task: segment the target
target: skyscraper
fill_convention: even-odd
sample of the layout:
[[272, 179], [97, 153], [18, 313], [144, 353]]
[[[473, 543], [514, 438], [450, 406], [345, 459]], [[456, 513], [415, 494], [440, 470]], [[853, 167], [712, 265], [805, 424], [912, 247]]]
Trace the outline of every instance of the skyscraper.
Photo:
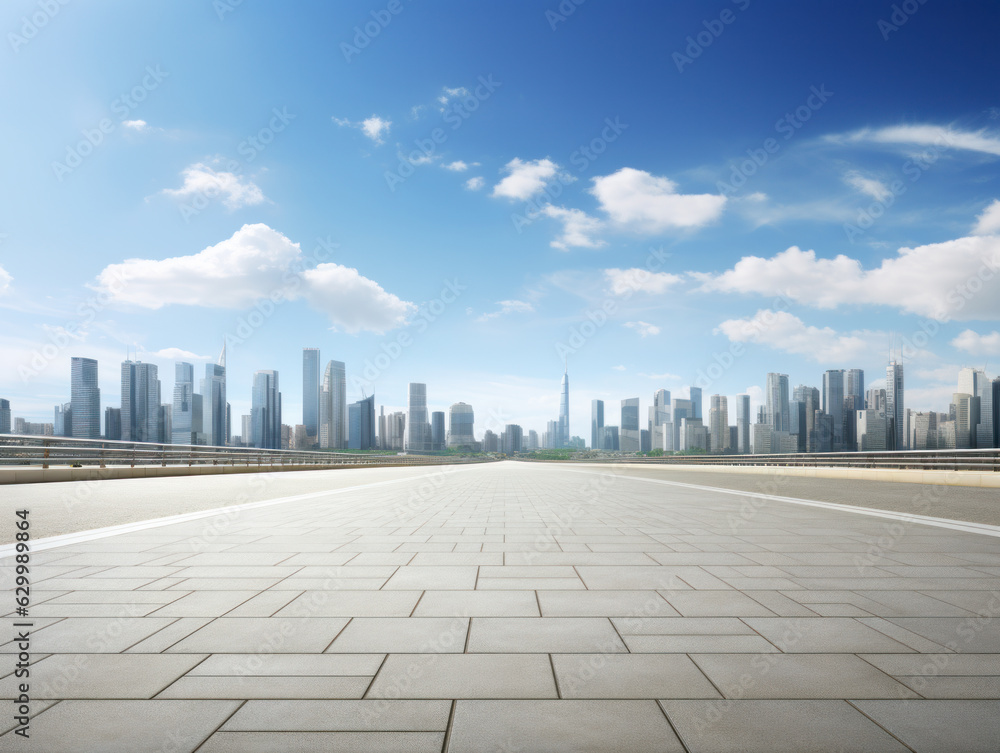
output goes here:
[[[224, 345], [217, 364], [207, 364], [205, 378], [201, 384], [201, 392], [203, 396], [203, 425], [207, 444], [213, 446], [224, 446], [228, 444], [227, 400], [226, 389], [226, 351]], [[276, 447], [280, 447], [280, 434], [279, 443]]]
[[865, 388], [864, 371], [861, 369], [848, 369], [845, 373], [845, 388], [844, 390], [845, 398], [852, 396], [855, 398], [855, 404], [857, 411], [865, 408]]
[[689, 417], [696, 419], [703, 419], [703, 395], [701, 387], [690, 387], [690, 400], [692, 404], [692, 415]]
[[592, 402], [592, 420], [591, 443], [591, 449], [603, 449], [601, 445], [601, 440], [602, 436], [601, 431], [604, 426], [604, 401], [595, 399]]
[[832, 417], [834, 434], [831, 442], [835, 452], [844, 448], [844, 422], [845, 370], [827, 370], [823, 377], [822, 410]]
[[463, 402], [458, 402], [449, 407], [449, 422], [447, 436], [447, 448], [464, 448], [473, 449], [475, 444], [474, 429], [474, 414], [473, 407]]
[[72, 357], [71, 362], [71, 402], [73, 415], [72, 434], [73, 438], [92, 439], [99, 439], [101, 435], [100, 392], [98, 385], [98, 361], [88, 358]]
[[427, 410], [426, 383], [409, 383], [408, 391], [407, 442], [407, 450], [421, 452], [429, 450], [430, 438], [430, 431]]
[[652, 406], [650, 410], [650, 420], [648, 428], [650, 435], [651, 448], [663, 450], [666, 446], [665, 439], [666, 426], [670, 423], [670, 391], [663, 389], [654, 391]]
[[741, 454], [746, 454], [751, 452], [752, 448], [750, 441], [750, 427], [751, 423], [750, 412], [750, 394], [740, 394], [736, 396], [736, 407], [737, 421], [736, 425], [737, 433], [737, 451]]
[[559, 437], [557, 447], [561, 448], [569, 446], [570, 441], [569, 410], [568, 406], [569, 402], [568, 364], [565, 369], [561, 384], [560, 403], [558, 426]]
[[970, 410], [971, 438], [970, 447], [976, 447], [989, 448], [993, 446], [993, 397], [992, 383], [987, 377], [984, 371], [972, 368], [962, 368], [959, 373], [957, 389], [958, 393], [968, 393], [971, 397]]
[[776, 431], [789, 432], [789, 397], [788, 374], [768, 373], [766, 378], [765, 405], [766, 422]]
[[905, 449], [907, 439], [905, 435], [904, 374], [903, 364], [891, 361], [886, 370], [886, 433], [887, 437], [886, 446], [887, 450], [900, 450]]
[[186, 445], [195, 444], [193, 433], [193, 416], [194, 372], [192, 363], [178, 362], [175, 366], [175, 380], [173, 394], [171, 440], [172, 444]]
[[160, 434], [159, 428], [160, 394], [161, 389], [157, 365], [127, 360], [122, 363], [121, 374], [121, 409], [122, 437], [123, 441], [142, 442], [156, 442]]
[[11, 411], [9, 401], [5, 399], [0, 399], [0, 434], [11, 434]]
[[251, 429], [254, 447], [260, 448], [281, 449], [281, 394], [279, 390], [279, 376], [276, 370], [261, 370], [254, 373], [252, 393], [251, 422]]
[[710, 408], [709, 423], [711, 451], [719, 453], [725, 452], [729, 447], [728, 402], [726, 396], [716, 394], [710, 397]]
[[54, 415], [53, 432], [54, 436], [68, 437], [72, 437], [72, 403], [65, 403], [61, 405], [56, 405], [54, 409]]
[[442, 451], [445, 447], [445, 415], [443, 411], [436, 411], [431, 414], [431, 451]]
[[343, 362], [330, 360], [327, 364], [324, 375], [319, 404], [319, 445], [324, 448], [343, 449], [347, 446], [347, 438], [346, 368]]
[[107, 440], [121, 440], [121, 409], [108, 406], [105, 410], [104, 417], [104, 438]]
[[316, 348], [303, 348], [303, 423], [307, 437], [307, 444], [317, 444], [319, 436], [319, 419], [321, 383], [320, 378], [320, 351]]
[[366, 450], [373, 449], [375, 445], [375, 421], [374, 394], [350, 405], [348, 409], [349, 423], [349, 436], [348, 449]]

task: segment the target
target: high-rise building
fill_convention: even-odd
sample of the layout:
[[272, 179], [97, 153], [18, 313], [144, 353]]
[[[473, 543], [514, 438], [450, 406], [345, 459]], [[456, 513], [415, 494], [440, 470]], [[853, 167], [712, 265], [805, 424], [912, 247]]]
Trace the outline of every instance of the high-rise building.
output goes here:
[[522, 426], [514, 424], [506, 424], [502, 437], [503, 445], [502, 452], [509, 455], [522, 452], [523, 436]]
[[254, 373], [252, 392], [251, 423], [252, 446], [264, 449], [281, 449], [281, 394], [279, 390], [279, 373], [273, 370], [262, 370]]
[[821, 402], [820, 393], [817, 388], [799, 384], [793, 391], [793, 400], [804, 404], [806, 432], [805, 452], [817, 452], [816, 447], [819, 443], [816, 433], [815, 416], [817, 411], [821, 411]]
[[750, 408], [750, 394], [738, 394], [736, 397], [736, 414], [737, 452], [741, 454], [751, 453], [752, 447], [750, 443], [750, 427], [751, 423]]
[[671, 402], [672, 430], [673, 436], [671, 450], [678, 451], [682, 450], [681, 429], [681, 423], [686, 418], [693, 418], [693, 402], [690, 400], [676, 398]]
[[832, 417], [834, 434], [831, 442], [835, 452], [844, 448], [844, 424], [845, 370], [827, 370], [824, 374], [823, 379], [822, 410]]
[[121, 372], [121, 408], [122, 440], [134, 442], [156, 442], [160, 435], [159, 419], [161, 402], [160, 398], [161, 386], [158, 377], [158, 367], [154, 364], [127, 360], [122, 363]]
[[560, 448], [568, 447], [570, 443], [569, 406], [568, 365], [564, 372], [561, 384], [559, 416], [558, 423], [558, 431], [559, 435], [557, 445]]
[[991, 396], [993, 419], [993, 447], [1000, 447], [1000, 377], [996, 377], [992, 382]]
[[188, 445], [195, 444], [193, 433], [193, 422], [194, 368], [192, 364], [178, 361], [175, 365], [175, 380], [173, 393], [172, 414], [171, 444]]
[[431, 413], [431, 451], [439, 451], [445, 449], [445, 413], [442, 411], [436, 411]]
[[919, 412], [914, 415], [913, 422], [913, 438], [911, 445], [911, 450], [919, 450], [938, 449], [937, 444], [937, 414], [934, 412]]
[[98, 383], [98, 363], [95, 359], [74, 357], [71, 360], [71, 402], [73, 415], [72, 434], [73, 438], [90, 439], [99, 439], [101, 435], [100, 394]]
[[470, 450], [475, 449], [474, 424], [474, 411], [472, 406], [463, 402], [459, 402], [450, 406], [448, 423], [447, 448], [462, 448]]
[[885, 411], [887, 427], [886, 432], [887, 436], [886, 449], [891, 450], [902, 450], [906, 448], [905, 422], [904, 373], [903, 364], [891, 361], [886, 370], [886, 402]]
[[969, 394], [972, 399], [970, 405], [971, 442], [970, 447], [978, 447], [989, 448], [993, 446], [993, 394], [992, 383], [987, 377], [984, 371], [972, 368], [964, 368], [959, 371], [957, 392]]
[[427, 407], [426, 384], [422, 383], [409, 383], [408, 391], [407, 446], [407, 451], [422, 452], [429, 450], [431, 441]]
[[776, 431], [789, 432], [789, 386], [787, 374], [768, 373], [766, 379], [765, 402], [765, 410], [766, 422]]
[[54, 409], [54, 417], [53, 430], [54, 436], [67, 437], [72, 437], [72, 403], [65, 403], [60, 405], [56, 405]]
[[159, 409], [158, 422], [158, 431], [157, 442], [163, 444], [170, 444], [172, 439], [172, 403], [161, 404]]
[[[789, 452], [806, 452], [808, 445], [808, 434], [807, 425], [806, 406], [805, 402], [796, 400], [791, 400], [789, 404], [789, 434], [792, 438], [789, 440]], [[794, 447], [790, 446], [794, 443]]]
[[116, 441], [121, 439], [121, 409], [108, 406], [105, 410], [104, 417], [104, 439], [109, 440]]
[[880, 388], [872, 387], [867, 390], [866, 395], [866, 408], [876, 410], [885, 411], [886, 392], [885, 388]]
[[[213, 364], [206, 364], [205, 378], [201, 384], [201, 393], [203, 397], [203, 427], [206, 443], [211, 446], [226, 446], [229, 442], [227, 414], [226, 365], [226, 350], [224, 345], [217, 363]], [[278, 431], [276, 442], [280, 442], [280, 423]]]
[[974, 438], [975, 398], [968, 393], [958, 392], [953, 394], [952, 401], [955, 412], [955, 449], [968, 449], [974, 447]]
[[600, 445], [601, 439], [601, 431], [604, 426], [604, 400], [592, 399], [591, 449], [602, 449]]
[[0, 399], [0, 434], [11, 434], [11, 411], [9, 401], [5, 399]]
[[692, 404], [692, 418], [699, 419], [703, 419], [703, 395], [702, 388], [698, 387], [690, 387], [690, 400]]
[[499, 444], [498, 437], [491, 429], [486, 429], [483, 436], [483, 452], [491, 453], [495, 453], [499, 452]]
[[857, 437], [856, 451], [883, 451], [887, 449], [887, 424], [886, 415], [881, 411], [870, 409], [856, 411]]
[[621, 417], [619, 433], [619, 449], [624, 452], [641, 452], [641, 435], [639, 427], [639, 416], [640, 404], [639, 397], [621, 400]]
[[386, 424], [387, 440], [383, 445], [382, 449], [393, 450], [399, 452], [405, 450], [406, 428], [406, 413], [402, 411], [398, 411], [390, 414], [386, 417]]
[[855, 398], [855, 403], [857, 410], [861, 410], [865, 408], [865, 386], [864, 373], [863, 369], [849, 369], [845, 371], [844, 391], [845, 397], [852, 396]]
[[[319, 435], [320, 399], [321, 386], [320, 377], [320, 350], [316, 348], [303, 348], [303, 384], [302, 391], [303, 411], [303, 419], [302, 423], [305, 427], [306, 443], [311, 444], [318, 443]], [[310, 441], [308, 437], [314, 437]]]
[[348, 439], [346, 389], [346, 367], [343, 362], [330, 360], [326, 366], [319, 400], [319, 443], [322, 448], [342, 449], [346, 448]]
[[650, 433], [650, 448], [665, 449], [665, 426], [670, 423], [670, 391], [663, 389], [659, 389], [654, 392], [652, 405], [650, 409], [650, 416], [648, 429]]
[[375, 421], [374, 394], [350, 405], [348, 409], [349, 423], [349, 434], [348, 449], [367, 450], [375, 448]]
[[726, 396], [716, 394], [710, 397], [710, 403], [709, 424], [711, 452], [724, 453], [729, 447], [728, 402]]

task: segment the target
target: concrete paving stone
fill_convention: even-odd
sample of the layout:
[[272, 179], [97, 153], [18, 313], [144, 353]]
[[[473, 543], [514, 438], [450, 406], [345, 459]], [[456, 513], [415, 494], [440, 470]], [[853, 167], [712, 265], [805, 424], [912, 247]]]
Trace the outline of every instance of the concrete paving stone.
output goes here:
[[660, 592], [679, 614], [690, 617], [709, 616], [775, 616], [773, 612], [748, 596], [738, 591], [697, 590], [697, 591]]
[[229, 591], [248, 590], [263, 591], [272, 587], [281, 582], [282, 578], [177, 578], [168, 583], [164, 583], [160, 588], [167, 590], [202, 591]]
[[844, 654], [695, 654], [690, 657], [727, 698], [742, 699], [779, 699], [918, 698], [916, 694], [887, 675], [856, 656]]
[[158, 694], [158, 699], [268, 699], [276, 697], [283, 698], [323, 699], [361, 699], [368, 687], [372, 678], [356, 676], [266, 676], [188, 676], [179, 679]]
[[[192, 751], [211, 735], [241, 704], [235, 701], [143, 700], [67, 700], [59, 703], [44, 712], [31, 727], [30, 745], [33, 750], [67, 753], [160, 753], [164, 751]], [[25, 740], [9, 732], [0, 738], [0, 751], [25, 751]]]
[[[29, 716], [29, 720], [33, 725], [35, 719], [45, 711], [51, 708], [61, 701], [39, 700], [32, 700]], [[12, 739], [0, 738], [0, 750], [3, 750], [5, 745], [9, 750], [19, 750], [23, 753], [25, 741], [21, 738], [16, 738], [11, 734]], [[0, 719], [0, 736], [20, 726], [20, 723], [14, 719], [13, 715], [6, 715]], [[21, 748], [15, 747], [15, 740], [21, 740]]]
[[747, 624], [785, 653], [870, 653], [913, 652], [914, 649], [889, 637], [883, 633], [852, 618], [750, 618], [743, 618]]
[[162, 652], [189, 635], [209, 623], [214, 618], [202, 617], [190, 617], [188, 618], [172, 618], [171, 624], [129, 647], [127, 653], [149, 654]]
[[536, 593], [532, 590], [471, 591], [441, 591], [427, 590], [423, 595], [413, 612], [413, 617], [539, 617], [540, 613]]
[[664, 653], [778, 653], [778, 649], [762, 637], [754, 635], [650, 635], [623, 635], [622, 637], [630, 652], [647, 654]]
[[228, 720], [220, 731], [244, 731], [363, 732], [446, 731], [452, 703], [447, 700], [337, 700], [325, 701], [273, 700], [265, 701], [250, 701]]
[[281, 591], [378, 591], [388, 582], [388, 577], [368, 578], [357, 577], [335, 578], [316, 578], [292, 576], [281, 581], [272, 586], [270, 590]]
[[951, 753], [995, 753], [1000, 735], [1000, 701], [984, 700], [929, 700], [917, 702], [882, 700], [858, 700], [852, 702], [859, 710], [896, 737], [916, 753], [934, 753], [942, 750]]
[[[97, 618], [86, 617], [61, 619], [42, 628], [41, 619], [31, 619], [35, 624], [31, 636], [31, 651], [46, 653], [118, 653], [171, 624], [175, 619], [136, 616]], [[0, 651], [6, 651], [11, 644], [5, 644]]]
[[231, 617], [269, 617], [301, 595], [301, 592], [279, 590], [281, 591], [263, 591], [240, 604], [225, 615]]
[[905, 753], [908, 748], [844, 701], [737, 700], [720, 702], [672, 699], [660, 701], [669, 719], [690, 753], [827, 753], [835, 749], [838, 753]]
[[162, 606], [155, 607], [154, 617], [214, 617], [223, 615], [256, 595], [258, 591], [213, 591], [211, 592], [193, 592], [179, 599]]
[[404, 699], [513, 698], [557, 698], [557, 693], [549, 657], [540, 653], [522, 654], [393, 654], [388, 656], [365, 698]]
[[219, 731], [198, 749], [198, 753], [272, 753], [277, 750], [286, 753], [439, 753], [443, 744], [444, 732], [225, 732]]
[[[204, 659], [205, 655], [176, 656], [119, 654], [82, 654], [60, 653], [49, 657], [32, 665], [30, 680], [33, 701], [39, 699], [149, 699]], [[0, 697], [12, 700], [19, 695], [18, 684], [25, 682], [12, 674], [0, 681]]]
[[622, 636], [631, 635], [756, 635], [756, 633], [741, 620], [733, 617], [707, 617], [703, 618], [673, 617], [651, 617], [636, 615], [634, 616], [612, 618], [612, 622]]
[[826, 603], [811, 604], [810, 608], [819, 615], [823, 617], [871, 617], [872, 613], [852, 604], [825, 602]]
[[178, 571], [162, 574], [192, 579], [217, 579], [284, 578], [295, 574], [304, 568], [293, 566], [220, 566], [216, 567], [202, 566], [183, 567]]
[[892, 618], [888, 621], [925, 638], [944, 648], [961, 653], [1000, 653], [1000, 621], [994, 616], [972, 616], [963, 618]]
[[406, 617], [410, 615], [421, 596], [421, 591], [338, 591], [334, 592], [306, 591], [275, 613], [275, 617], [293, 616], [340, 617], [366, 617], [385, 616]]
[[251, 654], [213, 654], [191, 670], [188, 676], [357, 676], [373, 677], [385, 658], [385, 654], [289, 654], [255, 653]]
[[464, 651], [469, 619], [456, 617], [444, 618], [362, 618], [352, 620], [327, 649], [327, 653], [460, 653]]
[[783, 592], [764, 590], [756, 590], [746, 595], [778, 616], [785, 617], [808, 617], [818, 615], [814, 611], [792, 599]]
[[906, 629], [887, 619], [879, 617], [856, 618], [858, 622], [874, 629], [907, 646], [920, 653], [927, 653], [946, 652], [948, 649], [924, 637]]
[[[924, 594], [924, 596], [952, 605], [963, 610], [967, 613], [985, 616], [995, 616], [1000, 614], [1000, 586], [991, 590], [957, 590], [953, 592], [942, 592], [936, 591], [930, 594]], [[922, 615], [926, 616], [938, 616], [936, 615]], [[951, 615], [939, 615], [943, 616], [953, 616]]]
[[[408, 543], [400, 545], [394, 550], [400, 552], [420, 553], [423, 552], [433, 552], [442, 553], [454, 551], [455, 543], [437, 542], [429, 542], [427, 543]], [[353, 551], [364, 551], [376, 552], [385, 550], [385, 546], [371, 545], [365, 548], [355, 548]], [[351, 551], [352, 549], [344, 546], [341, 550], [346, 551]]]
[[697, 667], [687, 656], [680, 654], [553, 654], [552, 661], [561, 698], [591, 699], [694, 698], [722, 698]]
[[489, 590], [536, 589], [540, 591], [582, 591], [587, 589], [584, 583], [578, 577], [568, 578], [486, 578], [480, 577], [476, 583], [476, 590]]
[[793, 590], [804, 588], [797, 580], [793, 580], [786, 578], [751, 578], [739, 576], [721, 579], [725, 584], [731, 588], [743, 591], [754, 591], [761, 590], [776, 591]]
[[[213, 553], [199, 553], [176, 560], [171, 564], [178, 567], [206, 566], [211, 567], [250, 567], [271, 566], [281, 564], [285, 566], [294, 566], [306, 564], [343, 564], [339, 562], [326, 562], [314, 563], [294, 562], [288, 561], [296, 557], [309, 555], [291, 555], [287, 552], [255, 553], [227, 552], [217, 552]], [[329, 555], [325, 557], [335, 557], [342, 561], [345, 556]]]
[[942, 654], [860, 654], [862, 658], [890, 675], [956, 676], [1000, 676], [1000, 654]]
[[459, 700], [456, 705], [448, 753], [495, 753], [499, 750], [527, 753], [605, 753], [609, 751], [641, 751], [645, 753], [681, 753], [683, 748], [655, 701], [636, 700], [602, 701], [583, 700], [515, 701]]
[[528, 578], [571, 578], [578, 577], [573, 567], [569, 566], [480, 566], [479, 571], [479, 579]]
[[106, 579], [75, 578], [67, 577], [58, 577], [45, 580], [44, 585], [46, 590], [71, 591], [130, 591], [141, 587], [155, 580], [154, 578]]
[[474, 617], [471, 622], [467, 651], [473, 653], [605, 653], [628, 652], [611, 622], [606, 618], [542, 617], [532, 618]]
[[432, 589], [439, 590], [461, 590], [472, 589], [476, 586], [477, 570], [475, 566], [410, 566], [400, 566], [391, 578], [384, 584], [384, 590], [403, 590], [407, 591]]
[[903, 676], [895, 676], [901, 682], [928, 699], [987, 699], [1000, 700], [1000, 676], [987, 676], [965, 677], [943, 676], [932, 677], [920, 676]]
[[[347, 563], [351, 566], [400, 566], [407, 565], [417, 555], [407, 552], [371, 552], [355, 554]], [[295, 555], [297, 557], [307, 555]]]
[[[111, 618], [144, 616], [158, 609], [163, 605], [155, 604], [91, 604], [69, 603], [34, 603], [30, 610], [31, 617], [102, 617]], [[12, 618], [16, 615], [12, 612], [4, 616]]]
[[456, 552], [442, 553], [422, 552], [416, 554], [409, 564], [411, 566], [500, 566], [504, 563], [502, 553], [484, 553]]
[[102, 568], [96, 572], [85, 574], [78, 571], [74, 577], [86, 577], [90, 579], [155, 579], [167, 577], [181, 577], [177, 575], [183, 568], [168, 566], [153, 567], [149, 566], [128, 566], [126, 567], [118, 567]]
[[360, 578], [367, 579], [376, 578], [384, 580], [392, 576], [399, 566], [389, 565], [368, 566], [360, 565], [352, 566], [348, 565], [338, 566], [308, 565], [303, 567], [291, 577], [285, 580], [310, 578], [323, 579], [329, 578], [336, 579], [345, 579]]
[[655, 591], [644, 590], [624, 591], [601, 591], [589, 590], [578, 593], [570, 593], [555, 591], [546, 591], [539, 588], [538, 598], [543, 617], [599, 617], [616, 616], [623, 617], [632, 616], [640, 618], [647, 617], [674, 617], [679, 616], [677, 611]]
[[539, 551], [529, 545], [523, 552], [509, 551], [505, 554], [504, 564], [520, 566], [547, 566], [560, 565], [583, 566], [625, 566], [629, 568], [656, 565], [652, 558], [642, 553], [604, 553], [580, 552]]
[[304, 618], [275, 616], [270, 618], [234, 618], [224, 617], [216, 619], [169, 648], [171, 653], [238, 653], [268, 651], [279, 653], [322, 653], [347, 623], [348, 619], [320, 617]]

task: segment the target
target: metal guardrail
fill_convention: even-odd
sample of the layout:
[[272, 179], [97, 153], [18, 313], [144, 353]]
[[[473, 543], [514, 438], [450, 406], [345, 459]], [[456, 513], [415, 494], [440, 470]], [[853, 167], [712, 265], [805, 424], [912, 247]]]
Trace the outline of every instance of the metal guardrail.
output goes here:
[[484, 462], [482, 458], [442, 456], [331, 452], [186, 445], [78, 439], [31, 435], [0, 435], [0, 467], [27, 466], [46, 468], [54, 466], [163, 466], [225, 465], [270, 467], [281, 466], [312, 466], [321, 467], [442, 464]]
[[628, 463], [643, 465], [685, 464], [735, 466], [835, 467], [881, 469], [913, 469], [933, 471], [959, 471], [1000, 472], [1000, 449], [963, 449], [959, 450], [938, 450], [775, 454], [747, 455], [726, 454], [716, 455], [673, 455], [657, 457], [625, 456], [599, 456], [591, 458], [575, 458], [582, 461]]

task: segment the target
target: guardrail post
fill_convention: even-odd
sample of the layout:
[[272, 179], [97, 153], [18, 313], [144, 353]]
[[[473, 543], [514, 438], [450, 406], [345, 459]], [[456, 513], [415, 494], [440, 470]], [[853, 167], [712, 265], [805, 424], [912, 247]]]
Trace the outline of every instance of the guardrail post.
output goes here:
[[43, 440], [43, 445], [44, 449], [43, 456], [44, 459], [42, 467], [44, 469], [48, 469], [49, 466], [47, 460], [50, 455], [48, 440]]

